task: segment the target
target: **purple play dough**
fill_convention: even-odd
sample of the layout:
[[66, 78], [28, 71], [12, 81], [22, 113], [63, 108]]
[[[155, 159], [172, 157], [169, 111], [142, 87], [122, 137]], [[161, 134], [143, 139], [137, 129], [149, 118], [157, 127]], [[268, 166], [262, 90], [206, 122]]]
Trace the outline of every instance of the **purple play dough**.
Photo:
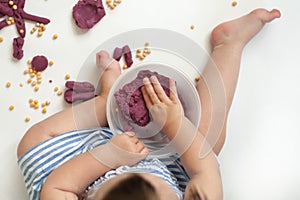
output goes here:
[[123, 47], [123, 51], [125, 59], [126, 64], [128, 68], [131, 67], [131, 66], [133, 63], [131, 50], [128, 45], [126, 45]]
[[23, 50], [22, 50], [24, 43], [24, 39], [21, 37], [17, 37], [19, 38], [14, 38], [13, 43], [13, 57], [19, 60], [23, 57]]
[[39, 72], [44, 71], [48, 66], [48, 59], [44, 56], [35, 56], [32, 60], [31, 64], [33, 69]]
[[73, 7], [73, 17], [78, 27], [82, 28], [83, 29], [89, 29], [91, 28], [101, 20], [105, 15], [106, 14], [102, 3], [102, 0], [79, 0], [77, 4]]
[[162, 75], [160, 75], [156, 72], [152, 72], [148, 70], [141, 70], [135, 79], [129, 83], [123, 86], [123, 88], [118, 91], [114, 94], [116, 102], [119, 107], [120, 113], [121, 111], [123, 118], [129, 122], [124, 126], [124, 131], [129, 131], [133, 128], [129, 125], [133, 123], [143, 127], [147, 125], [150, 121], [150, 117], [149, 112], [145, 104], [141, 90], [141, 88], [143, 85], [143, 78], [147, 77], [151, 77], [153, 75], [157, 77], [165, 92], [168, 96], [170, 95], [169, 82], [169, 78]]
[[68, 81], [65, 83], [65, 87], [69, 89], [73, 89], [72, 90], [78, 93], [89, 92], [94, 92], [95, 90], [95, 89], [94, 85], [89, 82], [80, 82], [72, 81]]
[[78, 93], [71, 89], [69, 89], [64, 92], [64, 98], [67, 103], [72, 103], [76, 101], [83, 100], [88, 100], [94, 97], [95, 97], [95, 96], [94, 92], [82, 92]]
[[127, 45], [126, 45], [121, 48], [117, 47], [114, 50], [113, 57], [115, 60], [120, 61], [121, 58], [124, 53], [125, 62], [128, 68], [131, 67], [131, 66], [133, 63], [132, 55], [130, 47]]
[[118, 47], [117, 46], [114, 50], [113, 57], [115, 60], [120, 61], [121, 58], [123, 53], [123, 49]]

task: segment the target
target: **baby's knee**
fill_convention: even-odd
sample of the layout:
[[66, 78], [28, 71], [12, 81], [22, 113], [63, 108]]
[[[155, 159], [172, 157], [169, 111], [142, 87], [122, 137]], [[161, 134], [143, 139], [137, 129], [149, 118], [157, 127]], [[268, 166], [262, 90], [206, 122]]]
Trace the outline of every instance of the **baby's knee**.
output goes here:
[[19, 157], [26, 152], [26, 151], [40, 143], [50, 138], [51, 138], [50, 134], [46, 134], [46, 129], [38, 124], [35, 125], [34, 125], [30, 128], [27, 131], [20, 141], [17, 148], [17, 157]]

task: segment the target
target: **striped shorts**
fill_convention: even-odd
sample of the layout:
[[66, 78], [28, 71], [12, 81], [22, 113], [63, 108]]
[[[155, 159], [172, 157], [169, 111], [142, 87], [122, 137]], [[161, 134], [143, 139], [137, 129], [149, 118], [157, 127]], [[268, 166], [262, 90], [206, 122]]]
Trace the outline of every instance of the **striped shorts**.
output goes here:
[[[100, 145], [107, 143], [113, 135], [108, 128], [95, 128], [93, 129], [89, 129], [77, 130], [65, 133], [49, 139], [33, 147], [24, 153], [18, 160], [18, 164], [24, 177], [24, 180], [27, 191], [31, 200], [39, 200], [40, 192], [45, 181], [52, 171], [67, 161], [71, 159]], [[167, 167], [177, 180], [180, 189], [183, 193], [189, 179], [182, 165], [178, 159], [170, 163], [171, 158], [162, 158], [161, 160]]]

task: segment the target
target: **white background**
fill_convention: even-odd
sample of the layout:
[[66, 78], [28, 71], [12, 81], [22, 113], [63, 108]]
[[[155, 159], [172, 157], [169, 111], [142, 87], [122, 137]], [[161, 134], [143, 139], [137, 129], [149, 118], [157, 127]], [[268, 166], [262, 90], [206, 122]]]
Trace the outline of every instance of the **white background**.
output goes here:
[[[91, 52], [100, 44], [113, 36], [126, 31], [141, 28], [163, 28], [173, 30], [186, 35], [201, 45], [209, 52], [209, 34], [212, 28], [221, 22], [243, 15], [257, 7], [278, 8], [282, 11], [282, 18], [266, 26], [248, 45], [244, 51], [239, 82], [228, 122], [228, 136], [223, 150], [220, 156], [224, 188], [224, 195], [226, 200], [295, 200], [300, 199], [299, 187], [300, 183], [299, 141], [300, 137], [299, 119], [300, 75], [299, 62], [300, 42], [299, 38], [300, 32], [298, 10], [300, 3], [293, 0], [282, 1], [278, 0], [238, 0], [237, 7], [231, 7], [231, 0], [189, 0], [185, 1], [173, 0], [124, 0], [115, 10], [111, 11], [105, 6], [107, 14], [94, 28], [88, 31], [83, 31], [76, 27], [71, 16], [72, 7], [77, 1], [33, 0], [26, 0], [25, 10], [30, 13], [50, 18], [51, 22], [43, 36], [39, 38], [29, 33], [34, 23], [26, 21], [27, 31], [24, 48], [25, 54], [23, 59], [19, 61], [12, 60], [12, 41], [17, 35], [14, 25], [0, 30], [0, 35], [5, 39], [0, 45], [0, 115], [1, 122], [0, 183], [0, 199], [16, 200], [28, 199], [20, 172], [16, 163], [16, 149], [18, 142], [26, 130], [36, 122], [68, 106], [53, 90], [56, 85], [63, 89], [65, 74], [69, 73], [73, 79], [78, 75], [79, 69]], [[26, 84], [27, 76], [23, 75], [23, 71], [27, 68], [27, 60], [39, 54], [45, 55], [55, 63], [52, 67], [43, 72], [43, 83], [39, 92], [34, 92], [32, 87]], [[40, 110], [29, 109], [28, 101], [30, 97], [37, 98], [41, 102], [45, 100], [51, 101], [47, 114], [42, 114]], [[13, 84], [9, 89], [4, 86], [7, 80]], [[51, 36], [56, 32], [60, 37], [54, 41]], [[28, 124], [23, 121], [26, 116], [30, 116], [31, 120]], [[15, 105], [15, 110], [9, 112], [8, 108], [11, 104]], [[196, 26], [193, 31], [189, 28], [192, 24]], [[24, 87], [18, 86], [22, 82]], [[49, 83], [50, 78], [54, 83]]]

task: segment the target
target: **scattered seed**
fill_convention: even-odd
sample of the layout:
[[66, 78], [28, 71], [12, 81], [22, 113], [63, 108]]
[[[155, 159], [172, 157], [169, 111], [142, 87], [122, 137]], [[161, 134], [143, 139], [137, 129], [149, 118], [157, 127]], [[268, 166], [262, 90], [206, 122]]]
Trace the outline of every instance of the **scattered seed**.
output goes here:
[[233, 7], [237, 6], [237, 1], [233, 1], [232, 4]]
[[49, 62], [50, 67], [51, 66], [55, 63], [51, 60]]
[[35, 86], [34, 89], [36, 92], [39, 91], [40, 87], [39, 89], [39, 86]]
[[44, 107], [42, 110], [42, 114], [43, 112], [45, 114], [47, 111], [46, 107], [45, 109]]
[[25, 122], [29, 122], [30, 121], [30, 117], [26, 117], [25, 120]]
[[66, 80], [70, 79], [70, 75], [68, 74], [66, 74], [65, 77]]
[[54, 40], [58, 38], [58, 34], [54, 34], [53, 37]]
[[63, 94], [63, 92], [61, 90], [57, 92], [58, 97], [59, 96]]
[[56, 92], [60, 89], [59, 88], [57, 85], [54, 89], [55, 93]]
[[7, 88], [11, 87], [11, 82], [7, 82], [6, 85]]
[[193, 25], [191, 25], [190, 29], [193, 30], [195, 29], [195, 26]]
[[23, 83], [20, 83], [19, 86], [22, 87], [23, 87]]
[[0, 42], [3, 42], [4, 38], [2, 37], [0, 37]]
[[196, 78], [195, 76], [195, 80], [197, 83], [200, 79], [200, 77], [198, 75]]
[[9, 110], [12, 110], [10, 111], [14, 110], [15, 106], [14, 105], [10, 105], [9, 108]]
[[7, 3], [11, 6], [15, 5], [13, 4], [15, 3], [11, 0]]
[[128, 67], [125, 63], [123, 66], [123, 69], [127, 69]]

